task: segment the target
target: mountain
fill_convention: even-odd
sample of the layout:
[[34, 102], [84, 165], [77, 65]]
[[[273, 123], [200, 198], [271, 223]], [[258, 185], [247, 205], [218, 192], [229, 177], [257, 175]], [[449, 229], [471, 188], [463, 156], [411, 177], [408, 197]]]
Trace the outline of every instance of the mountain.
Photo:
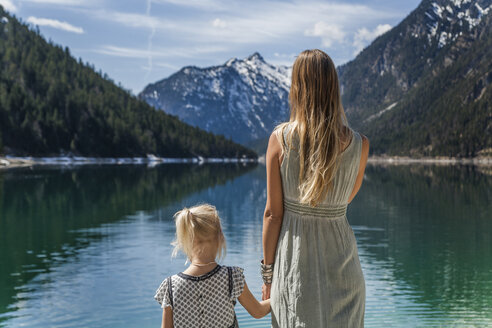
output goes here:
[[[473, 157], [483, 155], [492, 156], [492, 48], [490, 39], [492, 35], [492, 0], [423, 0], [418, 7], [394, 28], [377, 38], [353, 60], [338, 67], [344, 106], [351, 125], [368, 136], [371, 141], [371, 153], [381, 155]], [[266, 148], [268, 136], [276, 123], [287, 119], [290, 70], [285, 67], [275, 67], [267, 63], [256, 53], [243, 60], [232, 59], [224, 65], [206, 68], [186, 67], [168, 78], [146, 87], [139, 96], [152, 105], [177, 116], [186, 122], [216, 133], [221, 133], [262, 153]]]
[[72, 57], [68, 48], [63, 48], [45, 40], [40, 34], [38, 29], [33, 30], [10, 15], [0, 7], [0, 152], [15, 155], [49, 156], [69, 152], [76, 155], [112, 157], [143, 156], [149, 153], [164, 157], [256, 157], [255, 152], [224, 138], [185, 124], [175, 117], [153, 108], [117, 85], [104, 74], [95, 72], [94, 67]]
[[177, 117], [183, 121], [211, 132], [221, 134], [243, 144], [268, 136], [276, 124], [287, 119], [289, 110], [288, 101], [288, 93], [290, 86], [290, 69], [284, 66], [276, 67], [266, 62], [258, 52], [244, 59], [232, 58], [222, 65], [204, 68], [189, 66], [183, 68], [169, 77], [149, 85], [140, 93], [139, 97], [151, 105]]
[[467, 157], [492, 154], [492, 13], [492, 0], [424, 0], [414, 11], [397, 26], [378, 38], [352, 61], [338, 68], [341, 82], [343, 103], [350, 123], [371, 138], [372, 154], [410, 155], [415, 156], [460, 156]]

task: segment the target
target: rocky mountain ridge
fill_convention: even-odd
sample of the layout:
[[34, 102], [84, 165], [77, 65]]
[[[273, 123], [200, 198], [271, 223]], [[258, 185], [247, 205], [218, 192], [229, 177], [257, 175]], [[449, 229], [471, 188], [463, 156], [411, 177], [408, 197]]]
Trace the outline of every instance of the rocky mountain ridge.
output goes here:
[[[351, 125], [371, 138], [372, 153], [381, 155], [470, 157], [492, 153], [492, 91], [490, 86], [492, 77], [492, 22], [492, 0], [423, 0], [401, 23], [377, 38], [351, 61], [338, 67], [344, 107]], [[276, 68], [266, 62], [256, 53], [244, 60], [232, 59], [223, 65], [206, 68], [187, 67], [168, 78], [147, 87], [140, 96], [149, 103], [179, 117], [186, 122], [216, 133], [221, 133], [240, 142], [254, 147], [260, 154], [264, 153], [269, 135], [276, 123], [287, 119], [290, 72], [287, 67]]]
[[232, 58], [222, 65], [203, 68], [188, 66], [184, 68], [167, 78], [149, 85], [140, 93], [139, 97], [155, 107], [161, 109], [170, 114], [175, 115], [185, 122], [211, 132], [221, 134], [237, 142], [244, 143], [264, 137], [270, 133], [276, 124], [286, 119], [289, 111], [288, 102], [288, 91], [290, 87], [290, 69], [282, 66], [277, 67], [267, 63], [259, 53], [255, 53], [244, 59]]
[[420, 80], [428, 71], [432, 71], [436, 58], [461, 36], [469, 34], [492, 9], [492, 0], [423, 0], [418, 7], [405, 18], [402, 22], [386, 33], [378, 37], [353, 60], [343, 65], [338, 68], [341, 82], [343, 102], [348, 116], [355, 127], [360, 128], [369, 121], [393, 109], [399, 100], [414, 87], [418, 86]]

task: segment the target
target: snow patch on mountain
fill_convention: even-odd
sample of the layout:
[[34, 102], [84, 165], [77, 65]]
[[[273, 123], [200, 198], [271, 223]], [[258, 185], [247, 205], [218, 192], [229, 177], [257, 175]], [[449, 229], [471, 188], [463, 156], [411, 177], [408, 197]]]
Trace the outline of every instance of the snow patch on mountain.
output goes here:
[[291, 67], [277, 66], [267, 63], [259, 53], [255, 53], [245, 59], [231, 58], [222, 65], [203, 68], [188, 66], [168, 78], [147, 86], [139, 96], [155, 107], [177, 116], [186, 123], [200, 127], [214, 133], [222, 134], [238, 142], [246, 143], [269, 135], [276, 124], [288, 118], [288, 95], [291, 79]]
[[427, 32], [427, 37], [430, 45], [435, 43], [438, 48], [442, 48], [451, 41], [454, 41], [459, 36], [462, 29], [466, 28], [470, 31], [479, 24], [484, 16], [488, 14], [492, 7], [490, 0], [475, 1], [467, 0], [441, 0], [432, 2], [425, 13]]
[[365, 123], [369, 122], [379, 117], [385, 113], [393, 109], [398, 103], [399, 102], [395, 102], [390, 105], [376, 113], [372, 115], [371, 115], [364, 120]]

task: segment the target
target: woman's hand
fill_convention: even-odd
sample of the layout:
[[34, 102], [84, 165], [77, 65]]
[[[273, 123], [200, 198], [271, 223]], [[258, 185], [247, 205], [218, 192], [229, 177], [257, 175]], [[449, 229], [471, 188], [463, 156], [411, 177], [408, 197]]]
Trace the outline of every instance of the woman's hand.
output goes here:
[[262, 300], [265, 300], [270, 299], [271, 284], [263, 284], [262, 287]]

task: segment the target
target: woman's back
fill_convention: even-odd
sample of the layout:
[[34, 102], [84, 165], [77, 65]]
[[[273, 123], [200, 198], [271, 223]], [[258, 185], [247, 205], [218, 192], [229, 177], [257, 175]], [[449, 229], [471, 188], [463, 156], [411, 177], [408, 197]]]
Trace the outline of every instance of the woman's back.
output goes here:
[[[333, 187], [316, 207], [302, 204], [298, 201], [299, 191], [299, 161], [297, 141], [294, 135], [292, 147], [285, 150], [280, 169], [282, 184], [284, 209], [281, 229], [277, 245], [271, 291], [272, 307], [272, 327], [363, 327], [365, 304], [365, 283], [358, 256], [356, 241], [352, 230], [347, 220], [346, 213], [349, 198], [356, 182], [361, 155], [362, 141], [360, 134], [350, 129], [352, 133], [350, 143], [340, 155], [340, 163], [334, 177]], [[284, 138], [293, 125], [289, 124], [283, 131]]]
[[[361, 157], [362, 145], [362, 139], [359, 133], [349, 128], [349, 143], [340, 155], [340, 163], [333, 181], [333, 188], [329, 190], [325, 198], [319, 205], [322, 206], [342, 206], [348, 204], [348, 200], [353, 190], [357, 176]], [[282, 183], [284, 200], [291, 201], [296, 201], [299, 197], [299, 165], [298, 142], [297, 136], [294, 133], [292, 148], [287, 148], [283, 158], [280, 170], [281, 170]], [[291, 132], [293, 126], [291, 122], [283, 131], [284, 140], [286, 140], [286, 134]]]

